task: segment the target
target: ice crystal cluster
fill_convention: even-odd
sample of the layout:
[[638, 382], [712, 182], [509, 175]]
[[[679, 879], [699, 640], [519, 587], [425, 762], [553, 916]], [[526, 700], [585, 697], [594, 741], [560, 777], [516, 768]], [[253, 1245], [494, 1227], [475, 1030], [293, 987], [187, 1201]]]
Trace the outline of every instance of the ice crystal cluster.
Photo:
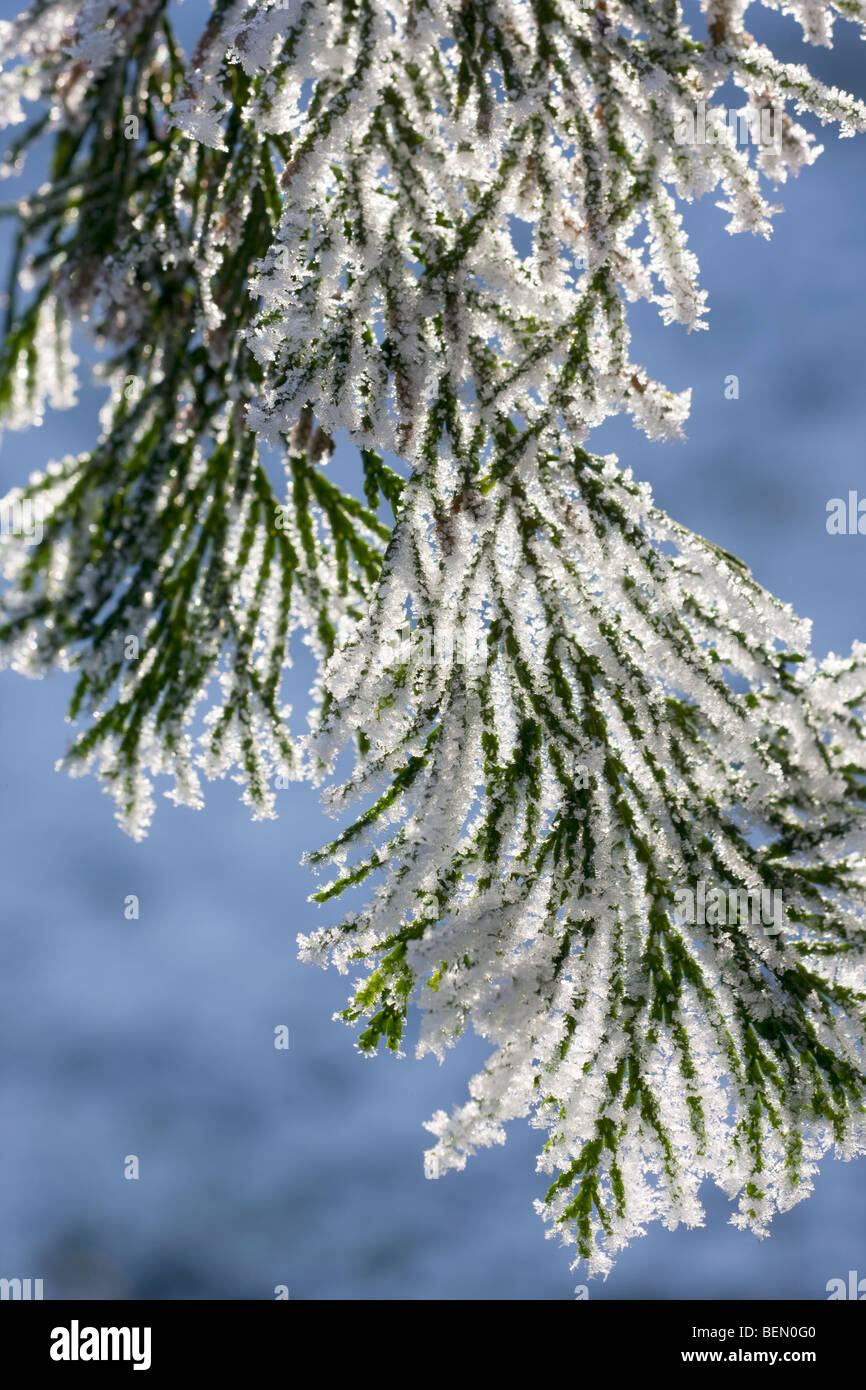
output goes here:
[[[16, 430], [75, 398], [71, 334], [89, 334], [106, 395], [95, 449], [51, 464], [4, 503], [39, 506], [41, 539], [5, 534], [2, 660], [31, 675], [60, 664], [77, 672], [70, 768], [101, 773], [133, 835], [147, 831], [156, 776], [170, 774], [173, 799], [200, 805], [202, 776], [235, 776], [256, 814], [273, 814], [276, 776], [328, 777], [327, 803], [345, 828], [310, 860], [330, 873], [317, 902], [351, 891], [349, 911], [300, 942], [304, 958], [358, 975], [344, 1018], [360, 1022], [359, 1047], [400, 1049], [410, 1004], [420, 1012], [419, 1054], [440, 1056], [471, 1025], [493, 1048], [463, 1107], [431, 1118], [430, 1176], [458, 1167], [520, 1116], [546, 1132], [539, 1167], [551, 1184], [538, 1209], [595, 1273], [650, 1222], [701, 1224], [700, 1186], [712, 1178], [735, 1203], [734, 1222], [763, 1234], [772, 1215], [805, 1196], [822, 1153], [851, 1157], [866, 1146], [864, 907], [866, 903], [866, 646], [819, 664], [810, 654], [808, 625], [758, 586], [740, 561], [663, 514], [631, 472], [589, 450], [592, 428], [623, 410], [652, 439], [678, 439], [690, 405], [631, 356], [628, 304], [648, 300], [666, 322], [704, 329], [705, 297], [682, 225], [682, 203], [714, 194], [731, 230], [770, 235], [774, 188], [816, 158], [815, 120], [847, 136], [866, 128], [865, 105], [778, 57], [749, 31], [749, 0], [596, 0], [304, 0], [212, 3], [193, 55], [183, 56], [165, 0], [42, 0], [1, 30], [0, 121], [19, 130], [2, 168], [18, 177], [30, 145], [48, 149], [49, 179], [20, 202], [0, 376], [2, 424]], [[829, 45], [837, 18], [866, 27], [862, 0], [775, 0], [811, 44]], [[749, 911], [687, 919], [677, 905], [697, 883], [784, 905], [772, 932]], [[306, 731], [293, 733], [281, 690], [297, 633], [319, 663]], [[773, 139], [739, 142], [736, 126], [707, 120], [713, 139], [682, 139], [698, 111], [724, 113], [734, 91], [744, 120]], [[363, 503], [325, 468], [338, 438], [354, 451]], [[355, 769], [340, 781], [337, 758], [351, 744]]]

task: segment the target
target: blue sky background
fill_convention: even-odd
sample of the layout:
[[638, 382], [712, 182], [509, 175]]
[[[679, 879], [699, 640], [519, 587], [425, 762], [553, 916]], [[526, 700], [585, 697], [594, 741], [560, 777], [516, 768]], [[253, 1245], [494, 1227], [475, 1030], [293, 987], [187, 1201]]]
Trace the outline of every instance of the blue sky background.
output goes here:
[[[279, 821], [252, 825], [232, 786], [210, 786], [204, 813], [161, 805], [150, 838], [137, 846], [122, 835], [96, 782], [54, 772], [69, 733], [63, 722], [71, 682], [59, 675], [37, 683], [4, 672], [0, 677], [0, 903], [0, 1277], [44, 1277], [47, 1297], [272, 1298], [275, 1284], [287, 1284], [293, 1299], [568, 1299], [580, 1276], [569, 1272], [570, 1253], [545, 1237], [531, 1202], [546, 1186], [533, 1168], [542, 1135], [516, 1122], [505, 1147], [476, 1156], [465, 1172], [428, 1183], [421, 1172], [426, 1118], [461, 1101], [486, 1048], [469, 1038], [445, 1062], [360, 1058], [350, 1031], [330, 1018], [345, 1001], [347, 979], [298, 964], [294, 937], [320, 923], [300, 856], [332, 831], [309, 787], [282, 792]], [[637, 313], [635, 358], [673, 387], [694, 386], [689, 441], [679, 446], [649, 445], [624, 422], [608, 427], [593, 440], [651, 480], [659, 504], [747, 561], [758, 579], [813, 620], [816, 651], [844, 650], [865, 633], [866, 538], [827, 535], [826, 500], [866, 486], [866, 314], [866, 139], [839, 141], [828, 126], [825, 155], [778, 195], [785, 207], [771, 243], [724, 233], [724, 216], [707, 200], [686, 214], [711, 304], [711, 331], [691, 336]], [[824, 1298], [828, 1279], [866, 1270], [866, 1163], [826, 1162], [810, 1199], [779, 1219], [766, 1242], [728, 1227], [726, 1199], [708, 1191], [705, 1229], [651, 1232], [621, 1255], [608, 1281], [590, 1285], [594, 1298]], [[50, 416], [40, 431], [5, 436], [0, 453], [2, 491], [54, 457], [92, 443], [97, 393], [85, 392], [76, 411]], [[836, 84], [866, 95], [866, 49], [840, 24], [838, 49], [808, 53], [814, 70]], [[759, 26], [797, 58], [801, 51], [794, 22], [770, 15]], [[202, 22], [205, 4], [187, 0], [183, 14], [188, 34]], [[282, 1022], [292, 1030], [288, 1053], [273, 1050], [273, 1028]], [[129, 892], [141, 897], [141, 920], [126, 922], [122, 903]], [[123, 1158], [140, 1156], [140, 1181], [123, 1180]], [[724, 399], [724, 378], [739, 375], [740, 400]], [[18, 5], [0, 0], [0, 18], [12, 17]]]

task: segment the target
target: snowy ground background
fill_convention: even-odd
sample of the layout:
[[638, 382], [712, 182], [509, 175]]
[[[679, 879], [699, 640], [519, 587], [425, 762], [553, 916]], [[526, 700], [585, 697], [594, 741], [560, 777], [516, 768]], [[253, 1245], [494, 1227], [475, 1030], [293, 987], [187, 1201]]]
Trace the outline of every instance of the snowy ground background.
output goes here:
[[[485, 1051], [471, 1038], [446, 1062], [360, 1058], [332, 1013], [344, 1003], [347, 980], [298, 964], [294, 937], [318, 921], [299, 856], [331, 830], [307, 787], [283, 792], [280, 820], [253, 826], [230, 785], [212, 788], [203, 814], [161, 806], [150, 839], [136, 846], [116, 828], [110, 802], [91, 779], [72, 781], [52, 770], [64, 747], [68, 682], [58, 677], [35, 684], [5, 672], [0, 678], [0, 1276], [44, 1277], [47, 1297], [268, 1298], [284, 1283], [294, 1299], [568, 1299], [576, 1281], [567, 1252], [545, 1237], [531, 1202], [545, 1187], [533, 1166], [541, 1135], [516, 1123], [507, 1144], [436, 1183], [423, 1179], [424, 1119], [459, 1102]], [[711, 332], [690, 337], [641, 315], [637, 356], [674, 387], [694, 386], [689, 443], [674, 447], [650, 446], [623, 424], [595, 439], [652, 481], [658, 500], [678, 518], [743, 557], [763, 583], [814, 619], [816, 650], [843, 650], [866, 633], [866, 537], [828, 537], [825, 502], [854, 488], [865, 494], [866, 140], [839, 142], [828, 128], [826, 155], [778, 197], [789, 211], [777, 220], [774, 244], [728, 237], [711, 202], [691, 211], [689, 222], [712, 305]], [[707, 1228], [670, 1233], [655, 1228], [623, 1254], [605, 1285], [592, 1285], [591, 1298], [824, 1298], [827, 1279], [866, 1269], [866, 1164], [828, 1161], [811, 1199], [779, 1220], [765, 1243], [727, 1227], [726, 1199], [709, 1192]], [[97, 396], [85, 391], [79, 408], [26, 435], [6, 435], [0, 453], [2, 491], [56, 455], [89, 446]], [[829, 80], [866, 95], [866, 49], [841, 27], [838, 50], [810, 54], [815, 69]], [[800, 52], [794, 23], [772, 16], [762, 27]], [[141, 1156], [141, 1180], [124, 1181], [121, 1164], [129, 1152]], [[273, 1028], [283, 1022], [292, 1030], [289, 1053], [273, 1050]], [[141, 897], [141, 920], [126, 922], [122, 902], [129, 892]], [[187, 33], [202, 21], [203, 0], [186, 0]], [[724, 377], [740, 376], [740, 400], [724, 400]], [[0, 18], [17, 12], [15, 0], [0, 0]]]

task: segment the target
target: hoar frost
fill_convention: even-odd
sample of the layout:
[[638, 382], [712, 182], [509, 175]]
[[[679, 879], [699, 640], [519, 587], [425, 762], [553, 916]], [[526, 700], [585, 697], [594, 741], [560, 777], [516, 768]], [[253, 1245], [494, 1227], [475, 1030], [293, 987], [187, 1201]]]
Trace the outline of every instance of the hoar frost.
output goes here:
[[[63, 459], [15, 496], [39, 501], [46, 531], [38, 546], [0, 537], [8, 582], [0, 628], [3, 659], [31, 675], [65, 664], [80, 676], [73, 712], [91, 717], [68, 755], [73, 770], [99, 770], [132, 834], [146, 831], [157, 777], [173, 775], [172, 800], [200, 805], [202, 777], [233, 775], [256, 815], [274, 814], [276, 776], [329, 776], [329, 810], [363, 809], [311, 862], [335, 869], [318, 902], [358, 889], [358, 906], [300, 941], [304, 958], [358, 974], [344, 1019], [363, 1022], [359, 1047], [400, 1051], [409, 1003], [421, 1009], [419, 1053], [441, 1057], [470, 1024], [494, 1049], [463, 1107], [431, 1118], [430, 1176], [458, 1167], [522, 1115], [543, 1130], [544, 1217], [597, 1273], [650, 1221], [701, 1223], [700, 1185], [709, 1177], [736, 1203], [734, 1223], [757, 1231], [807, 1193], [820, 1156], [864, 1150], [864, 646], [819, 664], [809, 653], [809, 625], [758, 586], [741, 562], [664, 515], [628, 470], [589, 451], [592, 429], [624, 410], [651, 439], [679, 439], [690, 405], [632, 357], [627, 307], [643, 299], [669, 324], [705, 329], [707, 308], [681, 205], [713, 193], [731, 230], [769, 236], [777, 206], [767, 195], [821, 152], [802, 117], [854, 134], [866, 127], [864, 104], [779, 58], [748, 30], [749, 0], [705, 0], [689, 25], [676, 2], [526, 3], [215, 3], [191, 59], [180, 54], [163, 2], [81, 4], [41, 3], [1, 29], [0, 123], [24, 127], [3, 168], [21, 172], [34, 102], [57, 141], [54, 180], [20, 208], [27, 305], [13, 304], [0, 381], [4, 423], [18, 429], [73, 399], [70, 322], [84, 320], [106, 356], [101, 441], [90, 454]], [[307, 730], [291, 733], [280, 687], [295, 633], [311, 648], [318, 670]], [[716, 922], [677, 906], [700, 883], [774, 904], [772, 933], [737, 909]], [[864, 25], [864, 4], [788, 0], [807, 43], [830, 45], [837, 16]], [[326, 464], [338, 435], [357, 447], [366, 503], [331, 481]], [[742, 118], [774, 137], [743, 146], [722, 124], [735, 89]], [[334, 782], [336, 759], [350, 742], [358, 752], [352, 774]], [[117, 111], [139, 120], [131, 137], [116, 130]]]

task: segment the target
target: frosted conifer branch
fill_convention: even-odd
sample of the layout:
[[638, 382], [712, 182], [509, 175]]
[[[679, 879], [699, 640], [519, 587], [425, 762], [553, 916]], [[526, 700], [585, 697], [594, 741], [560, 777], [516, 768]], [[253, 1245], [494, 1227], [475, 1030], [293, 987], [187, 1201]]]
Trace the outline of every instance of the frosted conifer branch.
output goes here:
[[[809, 630], [716, 547], [671, 522], [611, 459], [539, 449], [523, 477], [519, 468], [483, 491], [484, 523], [452, 505], [455, 484], [423, 474], [397, 527], [374, 611], [327, 673], [339, 717], [368, 749], [350, 782], [331, 795], [334, 810], [389, 779], [377, 802], [313, 860], [337, 865], [338, 875], [315, 896], [322, 903], [382, 872], [386, 877], [365, 908], [301, 941], [305, 958], [349, 970], [374, 961], [342, 1017], [365, 1020], [359, 1046], [399, 1048], [410, 1000], [423, 1009], [418, 1053], [441, 1056], [469, 1024], [496, 1046], [465, 1107], [432, 1119], [431, 1175], [461, 1166], [477, 1147], [504, 1140], [504, 1122], [525, 1114], [548, 1133], [539, 1169], [556, 1176], [541, 1209], [597, 1272], [651, 1219], [700, 1225], [699, 1183], [710, 1176], [739, 1204], [736, 1221], [763, 1233], [770, 1215], [808, 1194], [815, 1159], [833, 1144], [849, 1155], [863, 1142], [863, 697], [866, 648], [822, 671], [805, 654]], [[405, 592], [416, 620], [390, 665], [373, 637], [395, 619]], [[725, 909], [690, 922], [681, 898], [704, 885], [725, 895]], [[447, 539], [435, 521], [452, 514]]]
[[33, 676], [59, 664], [79, 673], [70, 717], [90, 716], [65, 759], [73, 773], [95, 768], [116, 800], [121, 824], [137, 838], [147, 832], [156, 778], [170, 776], [172, 800], [201, 805], [201, 776], [234, 776], [257, 817], [273, 815], [279, 779], [307, 775], [303, 738], [290, 732], [281, 689], [293, 635], [300, 635], [319, 663], [363, 611], [389, 531], [373, 509], [340, 490], [322, 470], [334, 443], [306, 408], [276, 438], [284, 467], [268, 458], [246, 421], [261, 376], [242, 335], [256, 307], [249, 294], [249, 266], [266, 252], [279, 214], [279, 144], [235, 123], [217, 153], [193, 143], [168, 123], [171, 101], [184, 89], [186, 70], [160, 3], [40, 6], [5, 32], [11, 57], [2, 125], [23, 121], [20, 98], [64, 101], [28, 126], [6, 163], [18, 170], [29, 143], [56, 128], [51, 180], [20, 206], [5, 343], [0, 360], [0, 424], [20, 430], [75, 400], [71, 323], [85, 323], [101, 359], [96, 378], [107, 388], [100, 442], [91, 453], [53, 463], [3, 503], [39, 518], [39, 537], [9, 529], [0, 542], [7, 587], [0, 612], [0, 661]]
[[[809, 654], [809, 626], [758, 586], [742, 563], [663, 514], [629, 472], [588, 450], [592, 428], [624, 410], [651, 439], [680, 438], [690, 400], [659, 383], [631, 354], [628, 306], [643, 299], [668, 323], [705, 328], [706, 297], [682, 225], [682, 204], [715, 193], [731, 230], [769, 236], [777, 206], [767, 195], [821, 152], [800, 116], [852, 134], [866, 128], [864, 103], [778, 58], [748, 31], [749, 0], [705, 0], [695, 27], [675, 0], [525, 0], [259, 4], [218, 0], [188, 64], [175, 45], [162, 4], [39, 4], [5, 31], [0, 119], [21, 125], [28, 101], [46, 105], [6, 160], [17, 171], [30, 139], [55, 134], [53, 183], [25, 205], [13, 288], [25, 267], [30, 302], [12, 306], [0, 378], [0, 408], [13, 429], [73, 396], [69, 320], [94, 320], [113, 394], [94, 453], [53, 466], [16, 500], [46, 499], [46, 536], [32, 548], [8, 544], [11, 582], [0, 640], [22, 669], [75, 664], [94, 717], [72, 758], [101, 767], [134, 831], [146, 828], [152, 774], [173, 770], [178, 799], [199, 800], [197, 772], [239, 771], [258, 814], [272, 811], [268, 780], [284, 764], [321, 774], [352, 740], [357, 766], [326, 798], [335, 814], [362, 809], [311, 862], [335, 867], [317, 900], [376, 885], [366, 903], [301, 941], [303, 956], [348, 971], [366, 966], [343, 1017], [363, 1022], [359, 1047], [400, 1051], [409, 1003], [421, 1006], [420, 1052], [441, 1056], [471, 1024], [495, 1049], [461, 1110], [431, 1119], [430, 1175], [458, 1166], [520, 1115], [545, 1130], [543, 1214], [596, 1273], [650, 1220], [701, 1222], [700, 1184], [710, 1177], [738, 1204], [734, 1222], [756, 1229], [807, 1193], [819, 1157], [864, 1149], [864, 646], [820, 664]], [[325, 668], [309, 743], [290, 736], [278, 693], [289, 631], [301, 626]], [[830, 45], [837, 16], [866, 26], [859, 1], [777, 0], [811, 44]], [[330, 484], [319, 465], [343, 432], [361, 460], [367, 506]], [[284, 454], [292, 492], [276, 526], [263, 444]], [[190, 746], [194, 716], [213, 677], [222, 685], [203, 750]], [[115, 646], [119, 620], [146, 633], [148, 660], [133, 668]], [[745, 144], [716, 103], [728, 82], [741, 91]], [[117, 113], [140, 116], [140, 135], [120, 138]], [[396, 515], [390, 532], [377, 512], [384, 497]]]

